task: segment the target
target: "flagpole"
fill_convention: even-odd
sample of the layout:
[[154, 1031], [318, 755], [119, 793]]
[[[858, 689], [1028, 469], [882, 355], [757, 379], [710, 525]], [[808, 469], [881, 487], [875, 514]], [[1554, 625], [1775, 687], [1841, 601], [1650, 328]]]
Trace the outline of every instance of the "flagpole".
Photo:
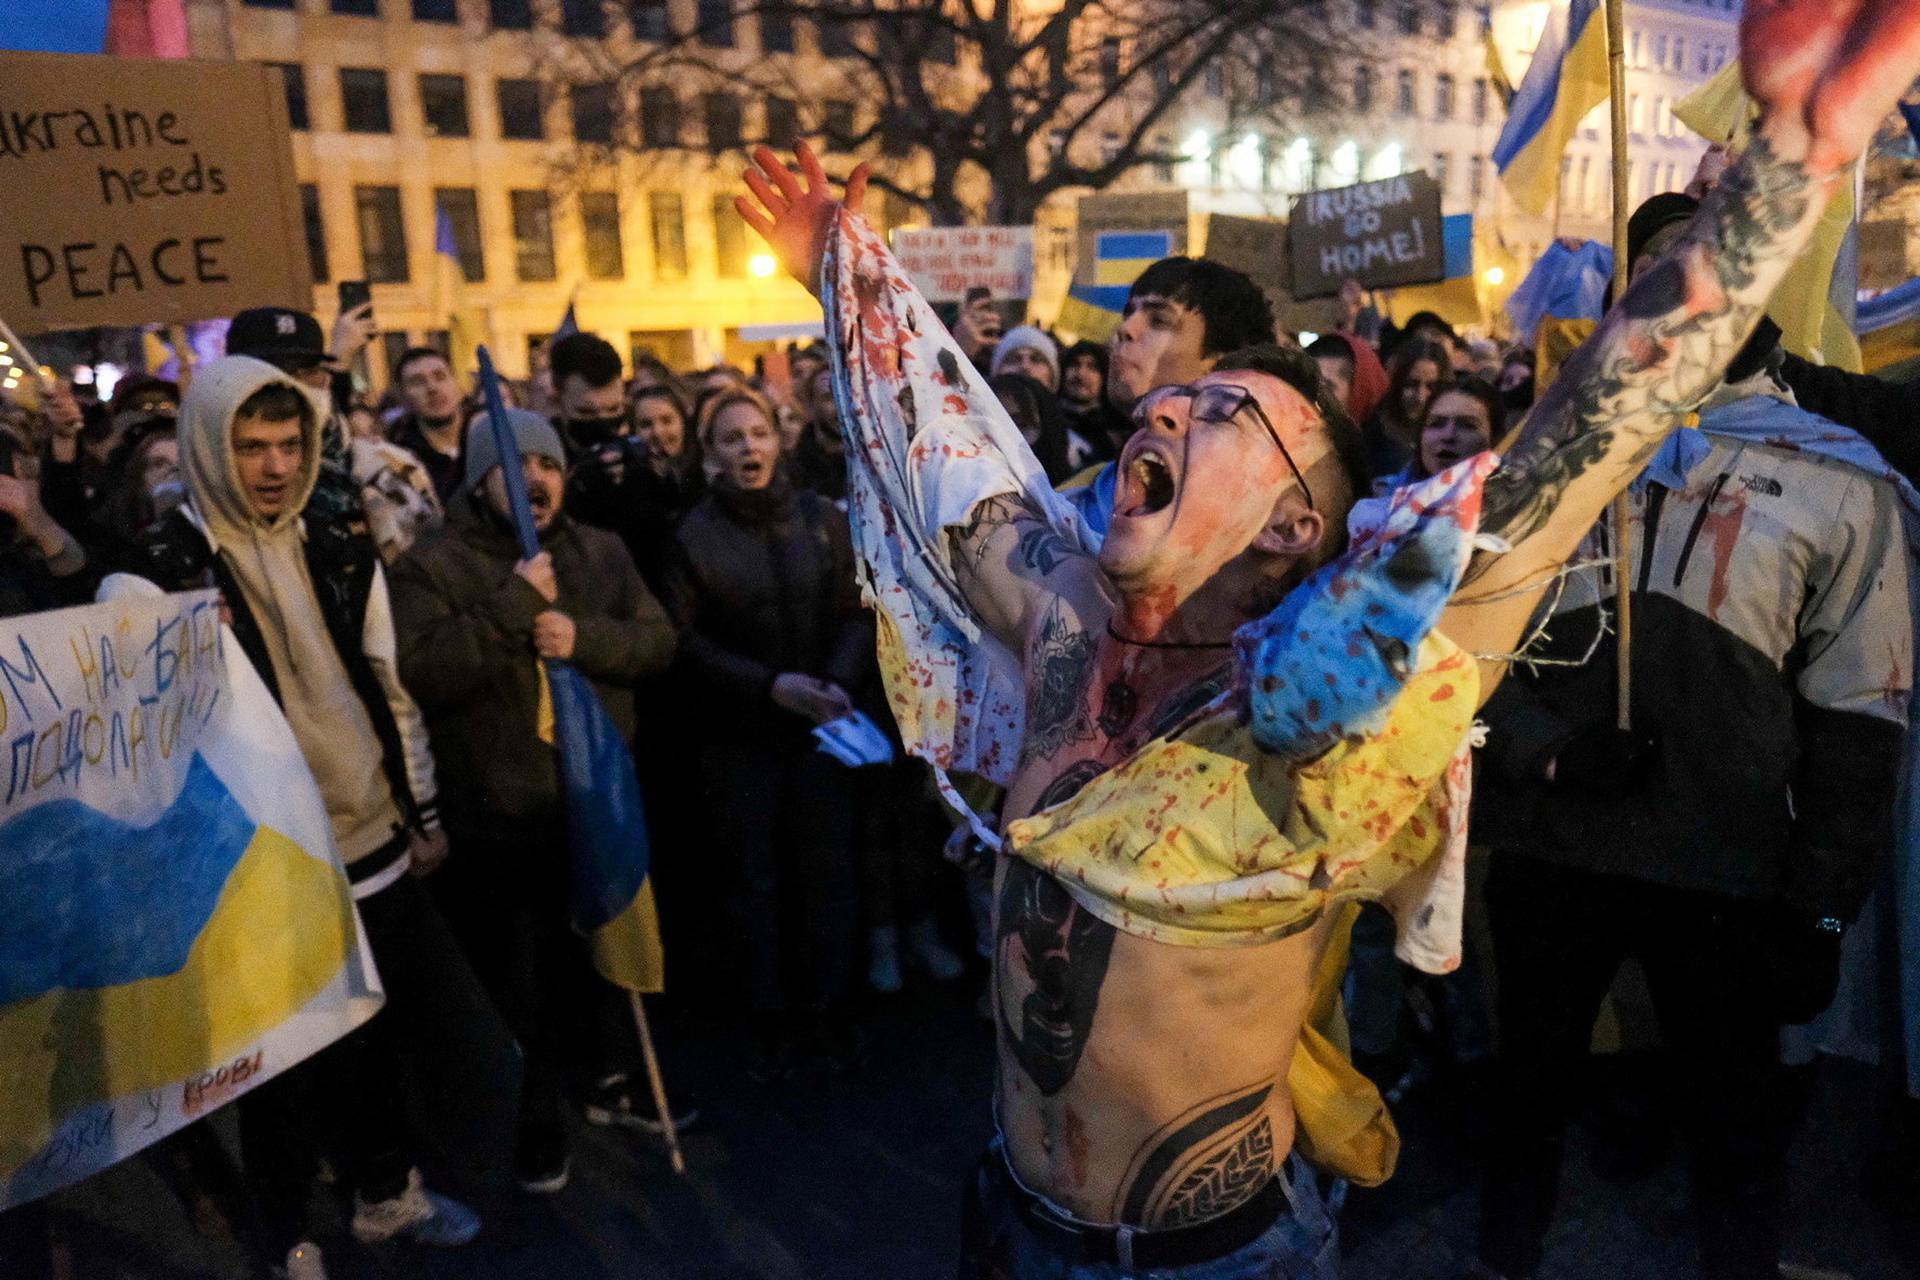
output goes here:
[[[1611, 295], [1616, 304], [1625, 291], [1631, 266], [1628, 260], [1628, 119], [1626, 90], [1624, 0], [1604, 0], [1607, 28], [1612, 160], [1612, 195], [1614, 270]], [[1615, 591], [1617, 626], [1616, 676], [1617, 680], [1616, 724], [1623, 731], [1631, 729], [1631, 645], [1632, 635], [1630, 522], [1627, 493], [1624, 489], [1612, 502]]]
[[670, 1166], [675, 1174], [684, 1174], [686, 1167], [684, 1157], [678, 1140], [677, 1127], [666, 1096], [663, 1076], [653, 1042], [641, 995], [638, 991], [628, 990], [628, 995], [643, 1054], [650, 1090], [668, 1150]]

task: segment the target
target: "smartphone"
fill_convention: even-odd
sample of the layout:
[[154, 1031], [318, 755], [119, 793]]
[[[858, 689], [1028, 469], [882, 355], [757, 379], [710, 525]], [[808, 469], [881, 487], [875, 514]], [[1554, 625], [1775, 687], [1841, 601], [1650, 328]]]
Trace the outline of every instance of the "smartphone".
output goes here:
[[338, 283], [338, 298], [340, 314], [344, 314], [371, 302], [371, 290], [369, 282], [365, 280], [343, 280]]

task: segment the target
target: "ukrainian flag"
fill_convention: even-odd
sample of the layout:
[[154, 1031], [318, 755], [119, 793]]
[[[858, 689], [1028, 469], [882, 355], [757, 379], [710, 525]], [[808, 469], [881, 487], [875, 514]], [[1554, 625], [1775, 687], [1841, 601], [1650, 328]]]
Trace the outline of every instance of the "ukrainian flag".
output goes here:
[[106, 603], [0, 622], [0, 729], [15, 745], [15, 767], [0, 795], [0, 1074], [0, 1210], [92, 1174], [202, 1116], [351, 1030], [378, 1009], [377, 993], [322, 801], [291, 732], [246, 659], [220, 638], [213, 592], [166, 596], [144, 582]]
[[[607, 980], [637, 993], [663, 990], [664, 959], [650, 878], [650, 850], [637, 776], [629, 748], [587, 681], [566, 662], [542, 660], [542, 696], [538, 732], [555, 747], [567, 818], [572, 867], [571, 909], [574, 927], [589, 940], [596, 967]], [[476, 349], [481, 382], [500, 458], [520, 457], [509, 426], [498, 376], [485, 346]], [[520, 467], [509, 465], [501, 469], [523, 554], [530, 557], [540, 551]]]
[[1056, 324], [1090, 341], [1103, 342], [1109, 339], [1119, 324], [1132, 284], [1150, 265], [1173, 254], [1174, 235], [1167, 231], [1107, 232], [1096, 235], [1091, 284], [1073, 284]]
[[1558, 191], [1561, 162], [1569, 142], [1587, 113], [1609, 97], [1606, 32], [1601, 0], [1568, 0], [1552, 9], [1527, 72], [1510, 105], [1507, 123], [1493, 150], [1494, 161], [1516, 203], [1532, 214], [1544, 214]]

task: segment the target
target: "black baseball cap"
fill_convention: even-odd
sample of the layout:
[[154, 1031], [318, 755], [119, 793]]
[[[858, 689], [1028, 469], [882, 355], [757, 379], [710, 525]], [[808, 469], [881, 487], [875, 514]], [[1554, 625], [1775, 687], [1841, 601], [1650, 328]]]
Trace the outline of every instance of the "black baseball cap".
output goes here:
[[288, 308], [260, 307], [245, 310], [234, 317], [229, 328], [226, 346], [229, 354], [253, 356], [277, 365], [315, 363], [325, 360], [327, 354], [321, 326], [312, 314]]

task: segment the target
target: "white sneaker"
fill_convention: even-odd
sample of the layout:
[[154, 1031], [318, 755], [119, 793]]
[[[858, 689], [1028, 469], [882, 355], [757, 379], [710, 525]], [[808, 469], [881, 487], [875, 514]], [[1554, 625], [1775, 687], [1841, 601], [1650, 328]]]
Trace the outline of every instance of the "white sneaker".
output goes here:
[[909, 926], [907, 933], [909, 947], [915, 960], [924, 967], [935, 981], [944, 982], [955, 980], [964, 973], [964, 963], [939, 937], [934, 922], [930, 919], [922, 919]]
[[302, 1241], [289, 1250], [283, 1266], [274, 1268], [276, 1276], [289, 1280], [328, 1280], [320, 1249], [311, 1241]]
[[870, 930], [870, 959], [868, 971], [868, 983], [875, 991], [882, 994], [897, 994], [904, 986], [899, 960], [899, 938], [897, 930], [891, 926], [881, 926]]
[[356, 1193], [351, 1229], [356, 1239], [365, 1244], [383, 1243], [404, 1235], [418, 1243], [440, 1247], [455, 1247], [467, 1244], [479, 1233], [481, 1223], [477, 1214], [460, 1202], [426, 1189], [418, 1169], [409, 1170], [408, 1186], [403, 1193], [389, 1199], [367, 1204]]

